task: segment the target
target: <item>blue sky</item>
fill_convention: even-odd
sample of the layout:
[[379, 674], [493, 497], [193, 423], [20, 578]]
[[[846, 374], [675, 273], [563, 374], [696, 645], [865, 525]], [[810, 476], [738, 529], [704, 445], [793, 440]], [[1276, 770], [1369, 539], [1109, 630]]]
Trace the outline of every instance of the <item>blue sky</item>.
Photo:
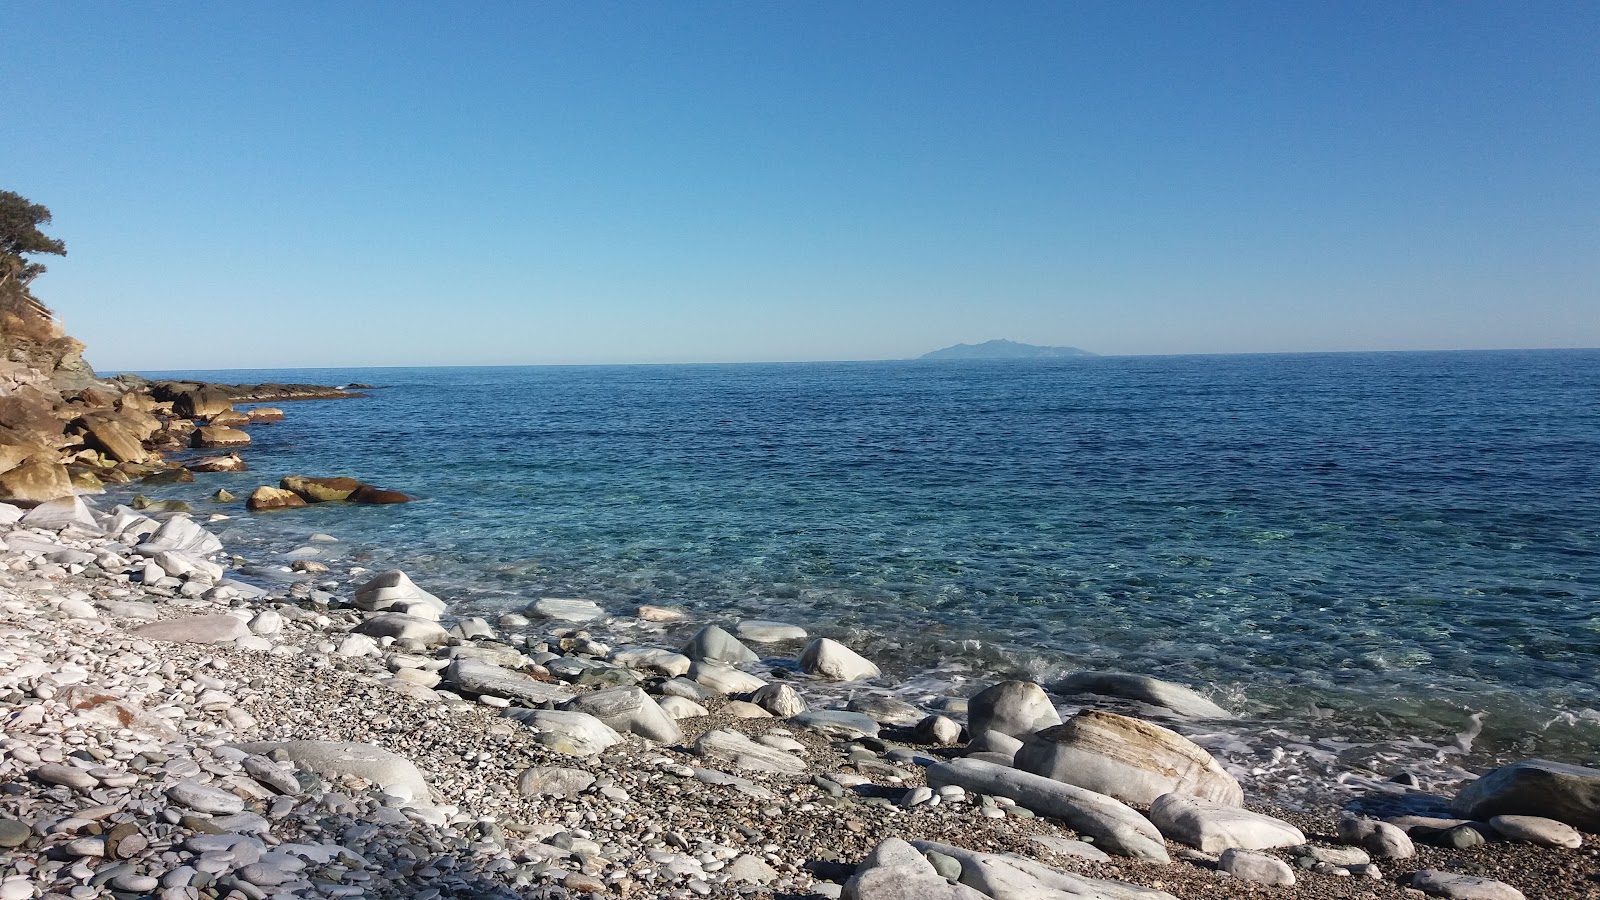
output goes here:
[[35, 284], [100, 369], [898, 358], [992, 337], [1126, 353], [1600, 346], [1600, 5], [1592, 3], [524, 3], [15, 4], [8, 7], [6, 69], [13, 123], [0, 147], [0, 185], [49, 206], [70, 253]]

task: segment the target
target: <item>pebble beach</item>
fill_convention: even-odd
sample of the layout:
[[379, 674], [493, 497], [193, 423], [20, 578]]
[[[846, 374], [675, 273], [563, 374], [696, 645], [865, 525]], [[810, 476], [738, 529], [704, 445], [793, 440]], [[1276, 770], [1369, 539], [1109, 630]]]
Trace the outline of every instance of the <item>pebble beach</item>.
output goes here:
[[1445, 766], [1424, 779], [1403, 771], [1329, 771], [1324, 792], [1290, 791], [1273, 776], [1269, 749], [1209, 753], [1227, 713], [1194, 687], [1105, 673], [1081, 673], [1069, 697], [1027, 682], [997, 682], [967, 698], [908, 695], [871, 661], [795, 622], [702, 622], [673, 607], [606, 608], [583, 599], [529, 597], [526, 609], [490, 620], [452, 615], [448, 588], [420, 572], [378, 572], [315, 560], [338, 536], [315, 533], [284, 559], [237, 558], [208, 530], [227, 517], [95, 506], [92, 495], [0, 510], [0, 899], [34, 898], [659, 897], [1055, 898], [1396, 897], [1600, 897], [1592, 829], [1600, 772], [1568, 765], [1542, 794], [1518, 781], [1467, 810], [1455, 796], [1482, 774]]

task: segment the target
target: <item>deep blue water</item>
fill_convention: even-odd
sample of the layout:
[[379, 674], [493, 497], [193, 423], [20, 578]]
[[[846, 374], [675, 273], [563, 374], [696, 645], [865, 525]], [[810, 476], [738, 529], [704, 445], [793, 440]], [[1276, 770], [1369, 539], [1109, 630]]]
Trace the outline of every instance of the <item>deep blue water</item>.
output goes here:
[[[290, 370], [186, 373], [218, 381], [366, 382], [381, 386], [364, 399], [285, 404], [288, 422], [252, 428], [251, 473], [209, 476], [159, 493], [194, 498], [224, 485], [238, 494], [286, 474], [349, 475], [426, 498], [426, 502], [378, 509], [333, 505], [238, 519], [224, 537], [247, 555], [287, 548], [316, 530], [338, 534], [369, 566], [399, 565], [462, 610], [507, 610], [536, 595], [590, 595], [621, 613], [637, 602], [682, 604], [713, 615], [774, 617], [845, 635], [902, 675], [944, 660], [1045, 677], [1084, 666], [1124, 669], [1192, 683], [1266, 721], [1387, 722], [1430, 737], [1460, 729], [1471, 711], [1490, 711], [1484, 739], [1527, 747], [1592, 740], [1600, 677], [1600, 350], [1106, 358], [1063, 361]], [[1539, 730], [1563, 711], [1583, 718]]]

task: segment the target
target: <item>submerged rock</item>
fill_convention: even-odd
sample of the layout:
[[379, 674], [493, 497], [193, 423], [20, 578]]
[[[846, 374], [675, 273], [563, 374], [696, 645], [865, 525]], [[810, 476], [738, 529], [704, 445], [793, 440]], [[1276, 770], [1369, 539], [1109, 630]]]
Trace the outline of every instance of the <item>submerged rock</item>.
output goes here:
[[1134, 700], [1167, 709], [1183, 717], [1201, 719], [1232, 719], [1233, 715], [1192, 689], [1185, 686], [1146, 676], [1125, 673], [1084, 671], [1072, 674], [1050, 685], [1051, 692], [1067, 695], [1089, 693]]

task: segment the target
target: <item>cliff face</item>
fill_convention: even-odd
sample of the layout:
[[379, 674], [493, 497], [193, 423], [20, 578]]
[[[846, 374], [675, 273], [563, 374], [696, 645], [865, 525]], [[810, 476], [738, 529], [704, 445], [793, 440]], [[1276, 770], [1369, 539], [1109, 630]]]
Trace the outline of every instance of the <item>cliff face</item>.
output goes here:
[[20, 285], [13, 281], [0, 288], [0, 361], [41, 372], [54, 388], [63, 393], [75, 393], [91, 386], [95, 381], [95, 373], [82, 357], [84, 345], [66, 334], [49, 309], [35, 299]]

